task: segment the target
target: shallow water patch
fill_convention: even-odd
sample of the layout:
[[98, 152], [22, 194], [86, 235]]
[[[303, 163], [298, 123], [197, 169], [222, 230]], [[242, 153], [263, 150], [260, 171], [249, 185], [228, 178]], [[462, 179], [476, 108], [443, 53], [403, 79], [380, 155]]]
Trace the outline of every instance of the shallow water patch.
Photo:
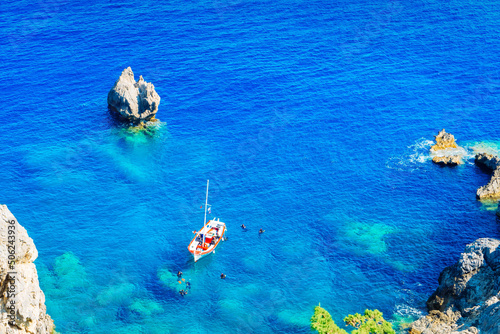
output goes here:
[[139, 314], [142, 316], [146, 317], [150, 317], [152, 315], [156, 313], [161, 313], [164, 311], [160, 304], [152, 300], [148, 299], [136, 299], [129, 307], [130, 310]]
[[129, 283], [121, 283], [121, 284], [109, 286], [97, 295], [97, 301], [100, 305], [104, 306], [112, 304], [116, 306], [125, 305], [129, 304], [136, 290], [135, 284]]
[[339, 227], [338, 236], [338, 245], [349, 250], [358, 255], [364, 255], [368, 254], [373, 255], [378, 255], [386, 253], [388, 247], [385, 240], [388, 235], [396, 232], [396, 229], [388, 225], [380, 223], [366, 222], [349, 221]]
[[67, 290], [77, 288], [83, 288], [89, 286], [89, 282], [88, 280], [86, 271], [83, 265], [80, 264], [78, 257], [71, 252], [67, 252], [60, 256], [55, 259], [54, 269], [53, 267], [54, 272], [57, 276], [57, 287], [61, 289]]

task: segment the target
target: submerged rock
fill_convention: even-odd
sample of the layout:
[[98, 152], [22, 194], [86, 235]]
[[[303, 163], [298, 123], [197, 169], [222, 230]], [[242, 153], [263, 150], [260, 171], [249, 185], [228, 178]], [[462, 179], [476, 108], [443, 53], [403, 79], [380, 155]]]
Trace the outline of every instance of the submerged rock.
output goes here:
[[143, 316], [148, 317], [155, 313], [161, 313], [164, 311], [160, 304], [152, 300], [146, 299], [136, 299], [129, 307], [130, 310], [135, 312]]
[[[39, 255], [32, 239], [28, 235], [26, 229], [19, 224], [6, 205], [0, 205], [0, 284], [1, 288], [0, 311], [0, 333], [8, 333], [15, 334], [19, 333], [46, 334], [52, 333], [55, 327], [52, 318], [46, 313], [45, 296], [40, 288], [37, 271], [34, 261]], [[9, 263], [9, 256], [15, 260]]]
[[500, 198], [500, 160], [497, 156], [489, 154], [484, 153], [480, 153], [475, 156], [475, 164], [487, 171], [492, 172], [492, 176], [488, 184], [479, 188], [476, 193], [477, 199]]
[[155, 114], [157, 113], [160, 102], [160, 97], [156, 92], [153, 84], [146, 82], [141, 75], [138, 82], [136, 82], [131, 68], [129, 67], [123, 70], [119, 78], [115, 83], [112, 89], [109, 91], [107, 100], [110, 109], [115, 112], [118, 118], [134, 125], [155, 120]]
[[435, 136], [436, 144], [431, 147], [430, 151], [433, 156], [432, 162], [440, 165], [455, 166], [463, 163], [461, 155], [457, 154], [456, 149], [460, 147], [456, 144], [454, 136], [452, 134], [446, 133], [445, 129], [443, 129]]
[[427, 301], [428, 315], [412, 323], [410, 333], [416, 334], [421, 333], [433, 334], [460, 333], [472, 333], [497, 334], [500, 327], [500, 284], [500, 240], [488, 238], [482, 238], [466, 246], [465, 252], [461, 254], [457, 263], [444, 269], [440, 275], [438, 288]]

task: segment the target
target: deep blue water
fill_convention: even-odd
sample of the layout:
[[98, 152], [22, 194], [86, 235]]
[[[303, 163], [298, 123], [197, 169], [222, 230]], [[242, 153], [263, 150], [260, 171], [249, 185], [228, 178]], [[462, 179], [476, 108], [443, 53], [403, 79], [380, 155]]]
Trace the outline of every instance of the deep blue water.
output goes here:
[[[308, 323], [314, 306], [321, 302], [339, 324], [347, 314], [378, 307], [389, 320], [410, 319], [421, 314], [443, 268], [454, 263], [466, 244], [480, 237], [500, 237], [493, 204], [482, 204], [475, 199], [476, 189], [490, 178], [472, 164], [476, 150], [500, 150], [499, 107], [500, 1], [438, 1], [266, 1], [222, 0], [160, 3], [156, 1], [21, 1], [0, 3], [0, 160], [1, 200], [27, 229], [39, 252], [37, 266], [48, 309], [60, 333], [309, 333]], [[163, 122], [154, 137], [129, 133], [115, 125], [107, 113], [106, 95], [123, 69], [128, 66], [155, 86], [162, 99], [157, 117]], [[191, 231], [202, 226], [206, 179], [211, 181], [209, 202], [213, 213], [228, 225], [228, 239], [215, 254], [194, 264], [186, 248], [192, 236]], [[467, 163], [456, 168], [439, 168], [431, 163], [428, 152], [432, 138], [442, 127], [453, 134], [466, 151]], [[180, 269], [193, 288], [185, 298], [180, 297], [175, 274]], [[238, 227], [247, 224], [248, 233]], [[258, 237], [258, 228], [267, 230]]]

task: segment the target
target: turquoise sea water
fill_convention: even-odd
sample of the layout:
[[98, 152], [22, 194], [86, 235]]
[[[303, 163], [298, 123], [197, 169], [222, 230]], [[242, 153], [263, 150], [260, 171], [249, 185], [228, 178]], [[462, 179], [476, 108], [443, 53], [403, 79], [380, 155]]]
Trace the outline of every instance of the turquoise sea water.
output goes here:
[[[36, 263], [48, 310], [61, 333], [310, 333], [308, 323], [314, 306], [321, 302], [339, 324], [346, 314], [377, 307], [392, 321], [419, 316], [425, 309], [425, 301], [436, 287], [440, 270], [454, 262], [466, 244], [480, 237], [500, 237], [493, 204], [476, 202], [475, 191], [490, 178], [472, 164], [476, 150], [499, 151], [499, 94], [500, 14], [498, 1], [334, 1], [261, 1], [225, 0], [159, 3], [152, 1], [8, 1], [0, 4], [0, 95], [2, 103], [0, 114], [0, 198], [27, 229], [40, 252]], [[157, 117], [163, 121], [154, 137], [129, 133], [112, 122], [107, 112], [106, 95], [124, 68], [128, 66], [155, 86], [162, 99]], [[213, 214], [227, 224], [229, 238], [216, 253], [194, 264], [186, 248], [194, 231], [202, 226], [206, 179], [211, 183], [209, 203]], [[445, 127], [466, 150], [467, 164], [455, 168], [433, 166], [427, 153], [434, 135]], [[176, 292], [186, 285], [177, 283], [176, 271], [181, 270], [193, 289], [183, 298]], [[258, 237], [260, 227], [267, 231]]]

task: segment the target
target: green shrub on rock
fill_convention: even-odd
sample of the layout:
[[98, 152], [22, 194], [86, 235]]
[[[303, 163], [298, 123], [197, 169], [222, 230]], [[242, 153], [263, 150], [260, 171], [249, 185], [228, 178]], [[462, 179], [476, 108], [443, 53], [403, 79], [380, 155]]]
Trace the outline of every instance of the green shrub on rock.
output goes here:
[[[343, 319], [345, 323], [355, 328], [350, 334], [395, 334], [391, 324], [384, 319], [382, 312], [375, 310], [365, 310], [363, 315], [357, 313], [353, 315], [349, 315]], [[315, 312], [311, 319], [311, 328], [319, 332], [319, 334], [347, 334], [347, 332], [336, 325], [328, 312], [319, 305], [315, 307]]]
[[324, 309], [319, 305], [315, 307], [314, 314], [311, 319], [311, 329], [318, 331], [319, 334], [347, 334], [347, 332], [336, 325], [328, 311]]

